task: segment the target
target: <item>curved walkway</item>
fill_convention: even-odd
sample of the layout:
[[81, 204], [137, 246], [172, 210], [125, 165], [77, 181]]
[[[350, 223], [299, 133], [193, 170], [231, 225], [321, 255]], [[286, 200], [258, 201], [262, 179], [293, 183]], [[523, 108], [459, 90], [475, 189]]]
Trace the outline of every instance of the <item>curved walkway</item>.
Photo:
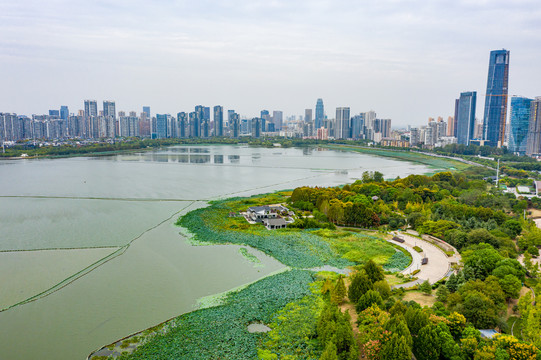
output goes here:
[[[416, 270], [421, 270], [415, 275], [419, 280], [393, 286], [393, 288], [407, 288], [423, 282], [427, 280], [432, 284], [446, 277], [451, 269], [451, 263], [456, 261], [456, 255], [452, 257], [448, 257], [440, 248], [427, 241], [421, 239], [401, 232], [402, 233], [392, 233], [392, 235], [400, 237], [406, 241], [402, 243], [391, 240], [389, 241], [404, 248], [412, 255], [412, 264], [400, 273], [406, 275], [410, 274]], [[418, 253], [413, 246], [419, 246], [424, 252]], [[422, 258], [428, 258], [428, 263], [422, 266]]]

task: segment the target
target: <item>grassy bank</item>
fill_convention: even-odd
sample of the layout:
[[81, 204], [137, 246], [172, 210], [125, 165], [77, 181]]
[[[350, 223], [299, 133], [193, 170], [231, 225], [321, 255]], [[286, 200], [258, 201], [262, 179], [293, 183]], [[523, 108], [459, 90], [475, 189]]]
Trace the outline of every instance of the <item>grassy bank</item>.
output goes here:
[[288, 266], [295, 268], [310, 268], [329, 265], [341, 268], [363, 263], [369, 259], [385, 266], [391, 261], [390, 267], [396, 268], [405, 262], [402, 254], [398, 254], [392, 246], [385, 239], [363, 232], [355, 232], [343, 230], [313, 229], [302, 229], [288, 228], [270, 231], [260, 224], [254, 225], [249, 224], [242, 216], [230, 216], [250, 207], [265, 204], [281, 203], [285, 201], [290, 193], [284, 192], [276, 193], [245, 198], [236, 198], [212, 202], [211, 206], [190, 212], [178, 220], [177, 224], [187, 229], [197, 243], [218, 244], [232, 244], [247, 245], [260, 250]]
[[424, 164], [436, 170], [455, 170], [460, 171], [472, 166], [460, 161], [421, 154], [413, 151], [408, 151], [388, 150], [380, 148], [373, 148], [345, 145], [326, 145], [325, 147], [335, 150], [340, 150], [357, 152], [380, 156], [388, 157], [400, 160]]

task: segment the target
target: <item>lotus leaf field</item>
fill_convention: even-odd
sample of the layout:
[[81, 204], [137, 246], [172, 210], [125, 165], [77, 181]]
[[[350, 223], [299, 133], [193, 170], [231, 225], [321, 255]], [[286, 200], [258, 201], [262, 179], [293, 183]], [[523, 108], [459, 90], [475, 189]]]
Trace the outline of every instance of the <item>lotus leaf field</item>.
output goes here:
[[[279, 321], [280, 310], [290, 303], [296, 302], [313, 294], [310, 285], [315, 280], [312, 272], [303, 270], [291, 270], [261, 280], [237, 292], [233, 292], [228, 295], [222, 305], [185, 314], [173, 320], [174, 322], [167, 333], [154, 336], [151, 340], [137, 348], [133, 353], [124, 355], [117, 359], [189, 359], [193, 360], [222, 359], [240, 360], [245, 359], [257, 359], [259, 345], [267, 339], [267, 335], [259, 333], [249, 333], [247, 328], [249, 324], [254, 322], [269, 323]], [[271, 344], [266, 348], [274, 348]]]
[[404, 255], [397, 255], [394, 247], [382, 238], [355, 231], [320, 229], [304, 229], [288, 228], [270, 231], [260, 224], [249, 224], [243, 216], [231, 216], [245, 210], [251, 206], [286, 202], [288, 193], [286, 191], [247, 198], [235, 198], [211, 202], [210, 206], [192, 211], [178, 220], [176, 224], [188, 229], [196, 243], [219, 244], [232, 244], [247, 245], [260, 250], [292, 268], [311, 268], [329, 265], [339, 268], [360, 264], [370, 259], [388, 268], [405, 268], [409, 262], [409, 258]]

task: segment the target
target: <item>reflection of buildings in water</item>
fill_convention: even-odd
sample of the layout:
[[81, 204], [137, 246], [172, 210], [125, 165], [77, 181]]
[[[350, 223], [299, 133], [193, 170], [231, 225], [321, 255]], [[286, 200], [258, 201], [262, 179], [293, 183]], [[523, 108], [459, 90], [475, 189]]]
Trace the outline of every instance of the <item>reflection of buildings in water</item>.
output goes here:
[[192, 153], [210, 153], [210, 150], [207, 148], [189, 148], [189, 152]]
[[307, 147], [303, 148], [303, 155], [306, 156], [312, 155], [313, 149], [314, 148], [310, 148]]
[[181, 163], [188, 163], [189, 161], [189, 155], [185, 154], [186, 155], [178, 155], [178, 162]]
[[202, 155], [191, 154], [190, 157], [190, 163], [210, 163], [210, 155]]
[[187, 153], [188, 151], [188, 149], [186, 148], [176, 147], [172, 147], [168, 149], [170, 150], [169, 151], [176, 153]]
[[224, 162], [224, 156], [222, 155], [214, 155], [214, 163], [217, 164], [223, 164]]
[[252, 162], [259, 162], [261, 159], [261, 154], [259, 153], [253, 153], [252, 156]]
[[228, 159], [230, 163], [239, 163], [240, 161], [240, 156], [238, 155], [228, 155]]

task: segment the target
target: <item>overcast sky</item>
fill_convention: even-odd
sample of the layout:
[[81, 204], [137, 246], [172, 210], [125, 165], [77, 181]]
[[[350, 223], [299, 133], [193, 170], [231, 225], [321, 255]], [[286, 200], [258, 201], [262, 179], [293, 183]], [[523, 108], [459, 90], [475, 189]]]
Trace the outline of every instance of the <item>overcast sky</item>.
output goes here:
[[541, 8], [538, 0], [333, 0], [230, 0], [226, 1], [194, 0], [114, 0], [110, 1], [26, 0], [0, 0], [0, 111], [31, 115], [68, 105], [71, 113], [83, 108], [83, 99], [97, 99], [100, 110], [104, 99], [116, 100], [117, 110], [142, 112], [142, 105], [150, 105], [152, 114], [191, 111], [198, 103], [206, 106], [223, 105], [225, 109], [234, 109], [244, 116], [256, 116], [263, 109], [284, 111], [284, 115], [304, 114], [304, 108], [314, 108], [317, 98], [323, 98], [327, 115], [334, 118], [336, 107], [349, 106], [352, 114], [375, 109], [379, 118], [391, 118], [394, 126], [425, 123], [429, 117], [454, 115], [454, 101], [460, 92], [474, 90], [478, 92], [477, 116], [482, 118], [490, 50], [505, 48], [510, 50], [509, 93], [532, 97], [541, 95]]

